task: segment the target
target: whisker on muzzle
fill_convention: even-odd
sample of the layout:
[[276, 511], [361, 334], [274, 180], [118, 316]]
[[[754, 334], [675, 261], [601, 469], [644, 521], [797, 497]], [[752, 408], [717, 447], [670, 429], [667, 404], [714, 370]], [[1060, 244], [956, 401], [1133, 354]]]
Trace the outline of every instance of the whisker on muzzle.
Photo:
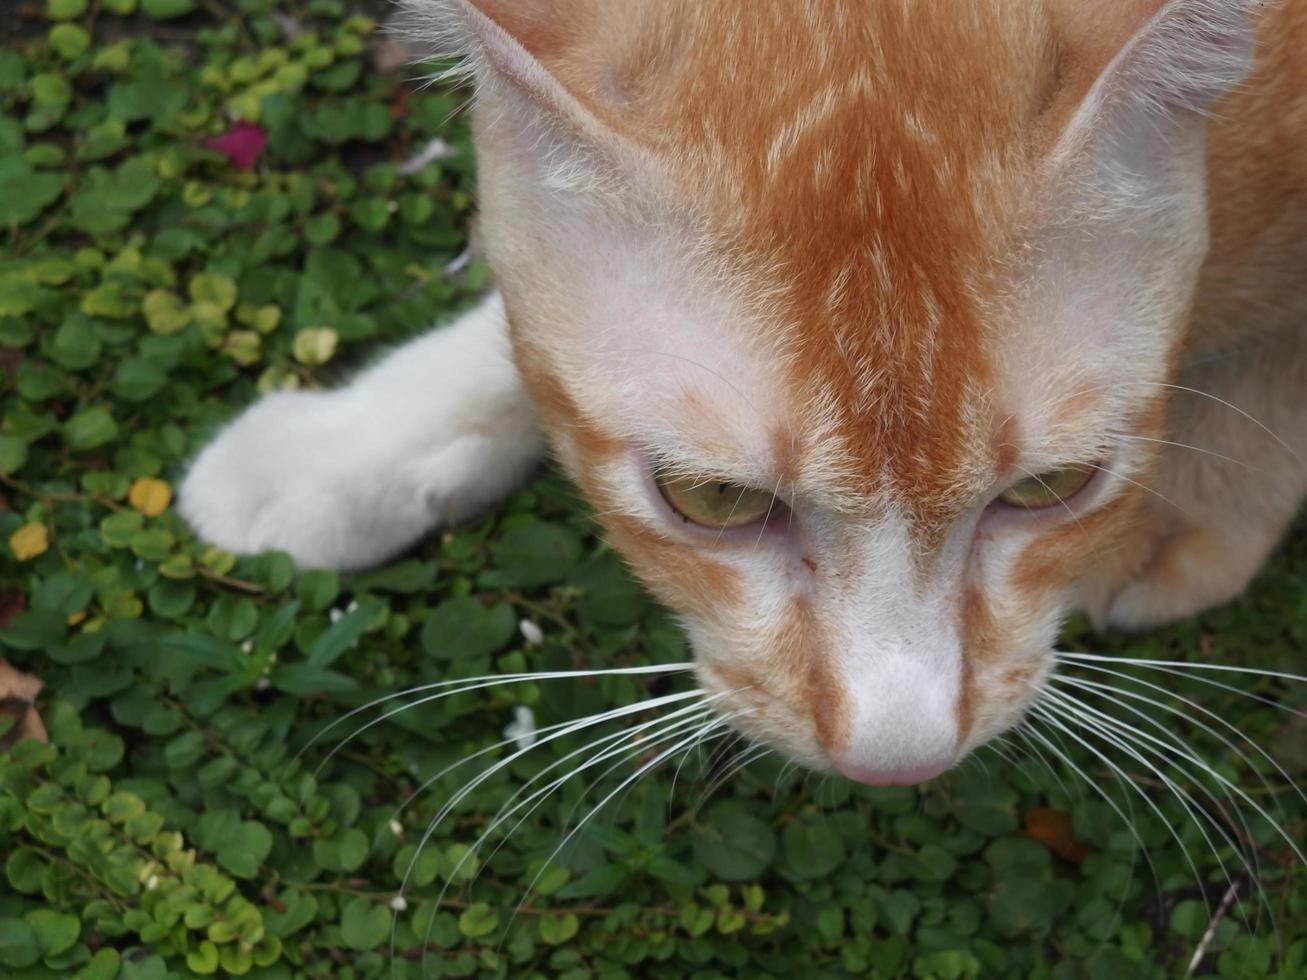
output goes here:
[[692, 662], [607, 669], [528, 672], [455, 679], [417, 686], [381, 697], [353, 709], [333, 721], [315, 735], [293, 757], [298, 759], [335, 729], [361, 714], [394, 700], [432, 691], [436, 692], [394, 708], [354, 730], [331, 749], [315, 770], [315, 776], [319, 776], [331, 759], [356, 739], [372, 728], [406, 711], [455, 695], [504, 685], [549, 680], [572, 680], [608, 676], [634, 676], [686, 672], [694, 669]]
[[[668, 713], [598, 737], [552, 761], [518, 787], [480, 831], [475, 842], [464, 852], [448, 875], [436, 901], [437, 908], [444, 901], [450, 886], [460, 880], [460, 873], [510, 821], [516, 817], [486, 859], [491, 859], [535, 811], [572, 779], [607, 763], [611, 765], [581, 794], [581, 800], [596, 785], [632, 758], [676, 739], [673, 749], [662, 749], [652, 762], [643, 764], [636, 773], [603, 799], [563, 840], [542, 867], [542, 873], [581, 828], [622, 789], [671, 756], [694, 745], [724, 736], [734, 715], [719, 718], [714, 711], [715, 703], [735, 692], [726, 691], [708, 695], [697, 689], [653, 698], [579, 719], [553, 724], [537, 731], [535, 741], [514, 751], [477, 774], [446, 800], [426, 827], [403, 874], [399, 892], [401, 898], [409, 888], [421, 854], [448, 816], [481, 785], [537, 748], [579, 732], [650, 711], [672, 707]], [[401, 806], [400, 810], [457, 768], [513, 744], [517, 739], [507, 738], [455, 762], [423, 782]], [[392, 954], [396, 938], [397, 917], [392, 923]], [[528, 888], [528, 896], [540, 878], [538, 873]], [[431, 923], [422, 944], [429, 942]], [[570, 812], [563, 825], [571, 821]]]
[[[1244, 816], [1227, 787], [1221, 787], [1223, 797], [1236, 815], [1232, 820], [1222, 805], [1222, 800], [1187, 767], [1171, 758], [1165, 749], [1174, 747], [1114, 718], [1104, 722], [1102, 712], [1095, 716], [1083, 705], [1073, 711], [1075, 722], [1108, 744], [1118, 749], [1154, 774], [1179, 801], [1201, 835], [1216, 862], [1227, 887], [1234, 888], [1242, 876], [1232, 875], [1218, 845], [1228, 847], [1239, 859], [1245, 877], [1259, 883], [1260, 864], [1255, 854], [1251, 863], [1235, 833], [1241, 830], [1244, 840], [1252, 840], [1250, 829]], [[1222, 819], [1218, 819], [1202, 801], [1165, 773], [1168, 765], [1211, 801]], [[1212, 914], [1202, 876], [1196, 873], [1195, 880], [1208, 906], [1208, 916]], [[1240, 906], [1240, 918], [1250, 933], [1254, 929]], [[1187, 753], [1177, 753], [1203, 768], [1203, 764]], [[1207, 832], [1208, 826], [1217, 834], [1217, 841]], [[1259, 893], [1265, 902], [1265, 894], [1259, 885]]]
[[[1268, 912], [1278, 939], [1279, 931], [1260, 854], [1265, 834], [1254, 834], [1250, 818], [1273, 834], [1297, 863], [1307, 867], [1307, 850], [1284, 825], [1280, 793], [1286, 789], [1307, 803], [1307, 792], [1266, 749], [1235, 724], [1193, 698], [1129, 671], [1138, 668], [1188, 680], [1270, 706], [1301, 718], [1306, 712], [1213, 678], [1212, 674], [1254, 677], [1294, 684], [1307, 681], [1307, 677], [1287, 672], [1230, 665], [1057, 652], [1058, 662], [1095, 676], [1055, 674], [1029, 716], [1075, 740], [1129, 786], [1161, 822], [1183, 852], [1205, 904], [1210, 900], [1197, 864], [1176, 829], [1146, 791], [1109, 756], [1118, 754], [1141, 767], [1175, 798], [1207, 846], [1225, 882], [1222, 918], [1246, 883], [1258, 890], [1257, 913]], [[1231, 763], [1254, 774], [1259, 786], [1252, 791], [1273, 801], [1265, 806], [1229, 774], [1203, 759], [1194, 744], [1184, 736], [1184, 725], [1214, 741]], [[1104, 791], [1047, 738], [1030, 728], [1028, 732], [1107, 800]], [[1254, 930], [1240, 900], [1239, 916], [1250, 933]], [[1226, 862], [1232, 854], [1242, 866], [1234, 875]], [[1102, 700], [1100, 708], [1076, 697], [1076, 693]]]

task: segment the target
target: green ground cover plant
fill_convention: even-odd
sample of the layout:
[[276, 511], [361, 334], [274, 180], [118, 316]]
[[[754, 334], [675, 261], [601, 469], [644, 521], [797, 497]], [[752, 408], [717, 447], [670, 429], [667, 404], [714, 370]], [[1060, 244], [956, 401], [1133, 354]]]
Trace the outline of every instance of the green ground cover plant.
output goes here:
[[[239, 558], [196, 541], [170, 505], [184, 463], [223, 420], [267, 390], [325, 385], [479, 294], [486, 270], [461, 263], [473, 204], [473, 166], [459, 93], [411, 84], [417, 70], [378, 68], [391, 55], [369, 10], [337, 0], [33, 0], [0, 14], [0, 556], [0, 734], [0, 975], [9, 978], [331, 977], [1020, 978], [1307, 977], [1307, 877], [1291, 846], [1307, 839], [1307, 723], [1307, 684], [1248, 674], [1203, 675], [1227, 688], [1138, 667], [1153, 689], [1082, 669], [1082, 683], [1110, 680], [1161, 705], [1066, 688], [1152, 737], [1128, 751], [1078, 730], [1104, 759], [1047, 724], [1044, 743], [1013, 738], [925, 788], [875, 790], [801, 772], [741, 743], [718, 739], [623, 787], [670, 742], [633, 744], [494, 828], [495, 815], [532, 776], [531, 790], [584, 764], [590, 729], [536, 744], [432, 821], [461, 788], [515, 745], [444, 771], [495, 742], [528, 708], [540, 728], [690, 689], [684, 672], [634, 673], [484, 686], [377, 719], [416, 696], [365, 706], [413, 687], [482, 676], [682, 663], [690, 655], [674, 621], [633, 584], [563, 480], [548, 472], [489, 517], [432, 539], [398, 562], [362, 575], [297, 570], [284, 554]], [[1069, 629], [1068, 649], [1307, 673], [1307, 535], [1293, 536], [1246, 600], [1197, 621], [1130, 641]], [[401, 166], [438, 136], [454, 152], [411, 173]], [[611, 802], [555, 855], [566, 834], [608, 796]], [[636, 707], [605, 734], [658, 717]], [[1176, 739], [1212, 766], [1210, 774], [1177, 754]]]

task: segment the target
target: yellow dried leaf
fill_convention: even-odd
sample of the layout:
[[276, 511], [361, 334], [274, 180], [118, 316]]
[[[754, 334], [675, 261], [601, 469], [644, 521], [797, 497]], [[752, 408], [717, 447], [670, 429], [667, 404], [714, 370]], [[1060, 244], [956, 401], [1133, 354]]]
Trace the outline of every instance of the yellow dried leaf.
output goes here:
[[30, 560], [44, 554], [49, 548], [49, 534], [48, 529], [43, 523], [29, 523], [20, 527], [9, 536], [9, 545], [16, 558], [20, 561]]
[[129, 501], [132, 507], [149, 517], [157, 516], [167, 509], [172, 499], [172, 489], [167, 482], [152, 477], [142, 477], [133, 482], [129, 491]]

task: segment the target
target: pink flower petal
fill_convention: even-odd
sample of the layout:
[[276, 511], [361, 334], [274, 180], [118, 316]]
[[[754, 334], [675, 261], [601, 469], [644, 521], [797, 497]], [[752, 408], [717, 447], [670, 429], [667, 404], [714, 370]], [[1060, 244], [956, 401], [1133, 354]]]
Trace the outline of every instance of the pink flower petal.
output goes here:
[[205, 140], [205, 146], [227, 157], [235, 168], [243, 170], [252, 169], [266, 148], [268, 140], [266, 131], [259, 125], [248, 122], [238, 122], [223, 135]]

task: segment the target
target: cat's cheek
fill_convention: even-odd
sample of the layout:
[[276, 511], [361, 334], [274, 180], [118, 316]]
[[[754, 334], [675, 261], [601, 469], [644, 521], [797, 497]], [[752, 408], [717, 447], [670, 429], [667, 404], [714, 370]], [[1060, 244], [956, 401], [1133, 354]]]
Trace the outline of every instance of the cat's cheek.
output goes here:
[[1053, 651], [1060, 628], [1074, 604], [1078, 586], [1089, 564], [1118, 547], [1131, 530], [1139, 492], [1129, 484], [1113, 487], [1104, 482], [1071, 513], [1053, 507], [1034, 519], [1017, 511], [981, 517], [973, 540], [959, 622], [965, 651], [963, 692], [959, 709], [964, 751], [970, 751], [1018, 723], [1040, 694], [1056, 664]]
[[1054, 666], [1052, 648], [1062, 617], [1061, 603], [1048, 604], [1026, 601], [1012, 601], [1012, 596], [995, 596], [1002, 590], [973, 583], [963, 597], [961, 622], [964, 651], [962, 692], [959, 702], [960, 755], [969, 752], [1017, 724], [1037, 698]]
[[1092, 512], [1037, 536], [1022, 548], [1013, 561], [1009, 580], [1016, 601], [1038, 605], [1056, 604], [1069, 605], [1073, 600], [1076, 586], [1085, 574], [1086, 568], [1116, 549], [1124, 542], [1131, 531], [1142, 493], [1137, 486], [1130, 485], [1121, 489], [1114, 497]]
[[624, 557], [634, 572], [659, 600], [683, 614], [702, 619], [728, 621], [738, 617], [747, 600], [744, 577], [737, 567], [655, 532], [640, 519], [620, 514], [606, 514], [601, 519], [608, 540]]
[[796, 597], [782, 604], [761, 628], [742, 617], [735, 620], [688, 618], [684, 624], [695, 652], [696, 674], [703, 691], [719, 697], [717, 713], [730, 719], [733, 727], [780, 749], [789, 758], [813, 770], [832, 771], [831, 748], [848, 742], [854, 707], [831, 661], [828, 637], [807, 601]]

